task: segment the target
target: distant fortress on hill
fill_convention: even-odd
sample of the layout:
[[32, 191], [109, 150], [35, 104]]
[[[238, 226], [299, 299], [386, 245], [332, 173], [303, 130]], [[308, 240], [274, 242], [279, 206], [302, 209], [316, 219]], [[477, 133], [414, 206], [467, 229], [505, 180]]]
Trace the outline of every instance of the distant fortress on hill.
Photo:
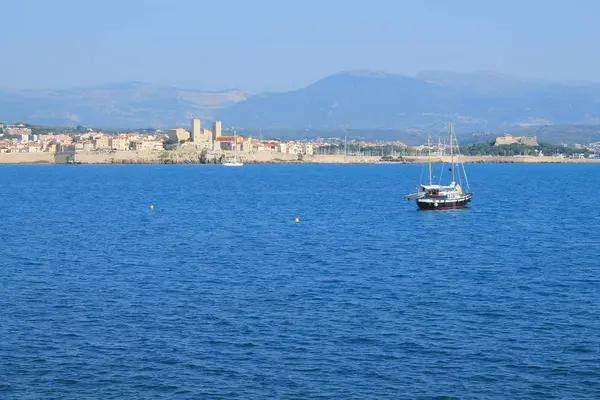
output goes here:
[[501, 145], [520, 144], [528, 146], [533, 146], [531, 147], [539, 146], [536, 136], [514, 136], [511, 134], [507, 133], [502, 136], [496, 138], [494, 145], [497, 146]]

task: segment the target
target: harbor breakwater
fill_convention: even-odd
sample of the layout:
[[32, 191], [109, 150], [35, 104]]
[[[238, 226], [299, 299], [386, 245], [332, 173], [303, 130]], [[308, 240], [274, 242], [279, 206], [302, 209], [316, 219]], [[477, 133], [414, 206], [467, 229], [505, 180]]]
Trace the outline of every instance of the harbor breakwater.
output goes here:
[[[217, 164], [234, 155], [229, 152], [211, 152], [172, 150], [168, 151], [130, 151], [51, 153], [40, 152], [36, 153], [0, 153], [0, 164]], [[382, 160], [381, 156], [305, 155], [301, 156], [271, 152], [251, 152], [239, 154], [239, 158], [246, 164], [284, 164], [288, 163], [309, 164], [361, 164], [398, 163], [419, 164], [428, 162], [428, 158], [424, 156], [416, 156], [400, 158], [391, 161]], [[460, 161], [466, 163], [600, 163], [600, 159], [574, 159], [550, 157], [522, 156], [461, 156]], [[433, 157], [432, 163], [450, 163], [450, 157]]]

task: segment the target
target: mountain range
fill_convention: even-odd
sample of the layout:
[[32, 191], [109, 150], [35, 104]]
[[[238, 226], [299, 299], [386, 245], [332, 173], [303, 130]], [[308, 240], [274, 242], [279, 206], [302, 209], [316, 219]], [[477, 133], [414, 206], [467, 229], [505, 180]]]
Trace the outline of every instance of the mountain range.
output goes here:
[[458, 132], [538, 132], [553, 126], [568, 126], [571, 133], [580, 132], [572, 126], [581, 126], [586, 139], [600, 139], [600, 83], [560, 83], [529, 80], [493, 72], [459, 73], [432, 71], [421, 73], [414, 77], [370, 71], [349, 71], [331, 75], [304, 88], [287, 92], [250, 95], [234, 89], [217, 92], [183, 89], [137, 82], [91, 86], [58, 90], [0, 90], [0, 121], [19, 121], [48, 125], [80, 125], [110, 128], [169, 127], [188, 126], [190, 117], [206, 119], [221, 118], [227, 126], [243, 127], [249, 130], [263, 129], [267, 131], [288, 130], [323, 132], [345, 129], [377, 132], [402, 131], [418, 135], [440, 129], [447, 121], [453, 121]]
[[0, 120], [7, 122], [14, 122], [18, 121], [41, 125], [57, 126], [72, 125], [80, 125], [108, 128], [137, 128], [146, 127], [163, 128], [189, 125], [189, 118], [211, 118], [218, 109], [229, 106], [247, 98], [243, 92], [234, 89], [217, 92], [184, 89], [138, 82], [121, 83], [89, 86], [70, 89], [52, 90], [22, 90], [0, 89]]
[[431, 129], [451, 120], [462, 130], [505, 130], [517, 127], [540, 126], [554, 124], [600, 124], [600, 84], [564, 84], [529, 81], [507, 75], [491, 72], [464, 74], [444, 72], [424, 72], [413, 78], [391, 74], [358, 71], [335, 74], [302, 89], [285, 93], [275, 93], [254, 96], [220, 111], [219, 116], [230, 123], [242, 126], [335, 128], [345, 125], [355, 128], [386, 129]]

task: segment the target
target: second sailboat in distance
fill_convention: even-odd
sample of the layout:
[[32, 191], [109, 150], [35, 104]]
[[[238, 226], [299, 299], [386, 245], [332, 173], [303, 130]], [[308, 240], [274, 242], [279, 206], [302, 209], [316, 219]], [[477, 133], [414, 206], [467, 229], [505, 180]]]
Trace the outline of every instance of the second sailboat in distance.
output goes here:
[[240, 167], [244, 164], [240, 161], [238, 161], [237, 154], [238, 143], [237, 138], [237, 133], [238, 132], [234, 131], [234, 151], [235, 149], [234, 155], [234, 159], [232, 160], [227, 160], [222, 164], [225, 166], [231, 166]]
[[[426, 210], [441, 210], [465, 208], [472, 198], [472, 191], [470, 190], [468, 181], [464, 164], [460, 163], [464, 176], [467, 189], [466, 194], [462, 188], [462, 177], [460, 169], [456, 174], [455, 167], [454, 141], [456, 141], [453, 130], [453, 126], [450, 122], [450, 144], [451, 172], [452, 178], [449, 185], [433, 184], [430, 140], [428, 137], [428, 184], [420, 184], [416, 192], [404, 196], [408, 200], [416, 200], [419, 209]], [[459, 183], [455, 183], [457, 175], [459, 179]]]

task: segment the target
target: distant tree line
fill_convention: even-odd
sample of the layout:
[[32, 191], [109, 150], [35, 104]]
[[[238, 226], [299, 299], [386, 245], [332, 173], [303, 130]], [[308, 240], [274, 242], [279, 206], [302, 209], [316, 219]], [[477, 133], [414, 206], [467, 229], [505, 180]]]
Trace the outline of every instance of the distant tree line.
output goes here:
[[590, 154], [589, 150], [585, 149], [579, 149], [546, 143], [539, 143], [539, 146], [528, 146], [520, 144], [501, 145], [495, 146], [493, 141], [485, 143], [479, 143], [460, 147], [461, 154], [471, 156], [485, 155], [498, 156], [538, 155], [540, 151], [545, 155], [562, 154], [567, 156], [572, 154], [579, 153]]

